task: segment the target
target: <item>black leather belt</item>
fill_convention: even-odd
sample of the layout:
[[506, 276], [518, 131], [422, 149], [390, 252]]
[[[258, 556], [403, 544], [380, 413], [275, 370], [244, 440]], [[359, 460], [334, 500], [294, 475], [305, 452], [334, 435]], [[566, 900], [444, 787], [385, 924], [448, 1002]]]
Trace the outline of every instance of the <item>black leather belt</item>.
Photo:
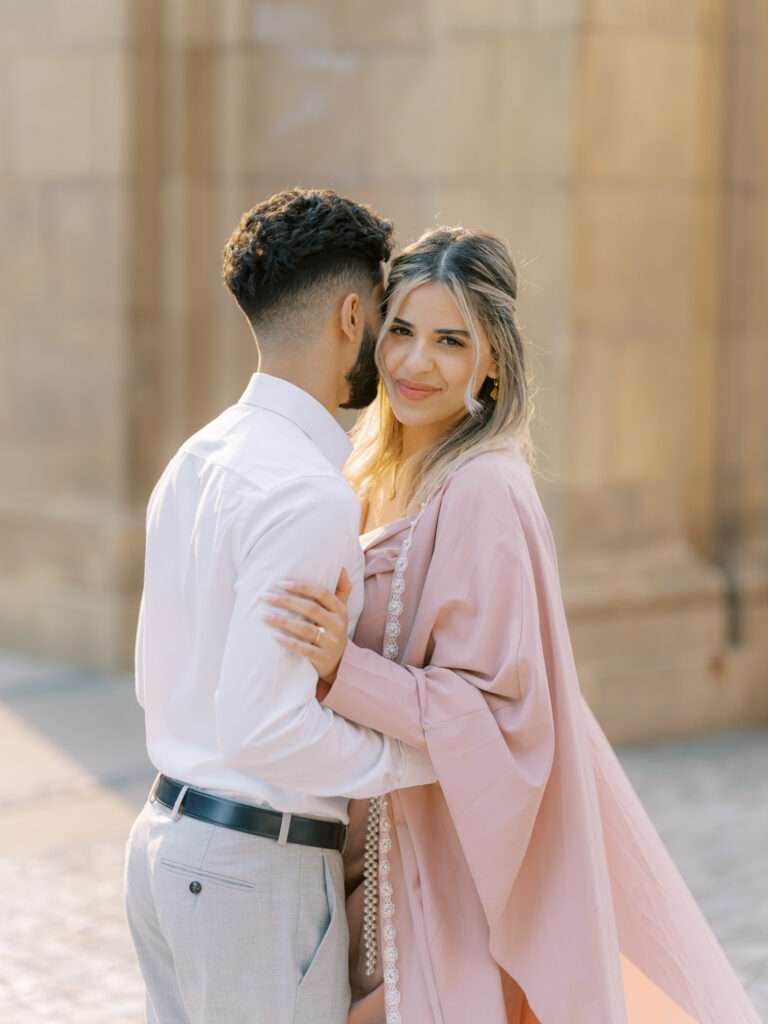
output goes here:
[[[238, 831], [273, 839], [279, 842], [343, 851], [346, 840], [347, 826], [342, 823], [316, 819], [253, 806], [220, 797], [188, 787], [176, 809], [177, 813]], [[173, 810], [185, 784], [159, 774], [149, 796]]]

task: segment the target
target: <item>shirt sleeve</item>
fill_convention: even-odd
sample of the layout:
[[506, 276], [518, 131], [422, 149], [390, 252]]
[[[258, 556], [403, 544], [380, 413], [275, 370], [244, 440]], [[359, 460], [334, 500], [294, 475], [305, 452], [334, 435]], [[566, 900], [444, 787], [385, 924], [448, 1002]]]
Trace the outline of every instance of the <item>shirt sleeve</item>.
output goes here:
[[134, 651], [134, 663], [135, 667], [134, 678], [135, 693], [138, 704], [144, 709], [145, 705], [144, 684], [143, 643], [144, 594], [142, 590], [138, 612], [136, 636]]
[[[134, 649], [134, 685], [136, 698], [139, 705], [145, 710], [145, 683], [144, 646], [143, 642], [145, 595], [143, 587], [137, 617], [136, 635]], [[152, 502], [166, 473], [163, 473], [153, 487], [148, 500], [144, 520], [146, 529], [149, 524], [152, 508]]]
[[544, 736], [551, 728], [546, 685], [546, 674], [538, 621], [538, 600], [526, 534], [513, 496], [504, 480], [484, 479], [481, 486], [472, 474], [458, 475], [445, 491], [440, 508], [434, 550], [419, 601], [419, 616], [430, 637], [424, 666], [402, 665], [350, 642], [339, 665], [335, 682], [323, 703], [345, 717], [399, 739], [414, 748], [427, 749], [427, 730], [444, 729], [473, 715], [488, 716], [490, 707], [517, 702], [527, 690], [535, 690], [536, 717]]
[[215, 700], [217, 733], [221, 751], [237, 767], [268, 782], [316, 796], [371, 797], [401, 788], [433, 782], [436, 776], [426, 753], [407, 750], [403, 743], [353, 723], [320, 706], [315, 697], [318, 674], [307, 658], [284, 649], [262, 617], [272, 609], [262, 600], [267, 591], [277, 589], [282, 579], [310, 580], [333, 590], [343, 565], [349, 570], [357, 542], [357, 509], [342, 489], [343, 484], [328, 477], [304, 477], [256, 501], [257, 509], [247, 509], [236, 532], [239, 551], [234, 603]]

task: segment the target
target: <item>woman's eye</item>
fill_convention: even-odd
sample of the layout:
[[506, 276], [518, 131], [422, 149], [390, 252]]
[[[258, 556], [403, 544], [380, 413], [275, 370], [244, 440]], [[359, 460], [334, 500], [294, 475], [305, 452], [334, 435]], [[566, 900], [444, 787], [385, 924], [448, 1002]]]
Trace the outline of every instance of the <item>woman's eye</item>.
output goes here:
[[407, 336], [411, 333], [407, 328], [397, 325], [393, 325], [390, 329], [391, 333], [400, 336]]
[[456, 346], [460, 347], [464, 347], [464, 343], [459, 339], [452, 336], [444, 336], [439, 340], [449, 342], [451, 347]]

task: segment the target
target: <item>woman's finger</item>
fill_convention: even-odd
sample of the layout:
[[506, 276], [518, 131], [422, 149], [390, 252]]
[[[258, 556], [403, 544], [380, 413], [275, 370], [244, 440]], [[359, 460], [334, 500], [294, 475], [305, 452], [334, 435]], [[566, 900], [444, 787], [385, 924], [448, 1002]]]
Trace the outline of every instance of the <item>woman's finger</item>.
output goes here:
[[281, 616], [266, 615], [263, 617], [265, 622], [287, 635], [304, 641], [313, 646], [317, 646], [313, 643], [318, 637], [318, 632], [317, 627], [309, 623], [288, 618]]
[[275, 639], [280, 645], [296, 654], [306, 657], [314, 664], [319, 653], [317, 648], [303, 642], [278, 635]]
[[296, 596], [267, 593], [264, 598], [265, 602], [273, 606], [295, 612], [310, 621], [319, 625], [327, 625], [329, 614], [325, 608], [317, 602]]
[[351, 581], [347, 572], [346, 568], [343, 568], [338, 581], [335, 594], [336, 598], [346, 606], [352, 587]]
[[297, 594], [301, 597], [307, 597], [321, 605], [329, 612], [336, 611], [336, 596], [316, 583], [310, 583], [298, 582], [295, 580], [281, 580], [279, 585], [292, 594]]

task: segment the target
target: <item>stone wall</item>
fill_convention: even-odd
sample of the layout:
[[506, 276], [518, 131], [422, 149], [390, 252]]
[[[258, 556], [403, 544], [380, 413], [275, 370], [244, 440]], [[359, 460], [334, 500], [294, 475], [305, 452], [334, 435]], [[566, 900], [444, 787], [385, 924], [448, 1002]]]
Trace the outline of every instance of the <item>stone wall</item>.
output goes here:
[[496, 231], [508, 241], [520, 270], [520, 310], [538, 383], [536, 432], [540, 487], [555, 530], [582, 688], [613, 739], [686, 732], [768, 716], [768, 413], [761, 394], [768, 376], [764, 288], [768, 248], [767, 10], [760, 0], [619, 0], [393, 0], [387, 5], [348, 0], [127, 0], [94, 4], [30, 1], [3, 7], [0, 128], [2, 317], [0, 553], [0, 640], [109, 667], [130, 663], [140, 578], [144, 505], [154, 481], [178, 442], [240, 394], [257, 358], [248, 334], [220, 280], [221, 247], [243, 209], [284, 186], [329, 185], [376, 206], [395, 220], [403, 243], [434, 224], [459, 222]]
[[128, 239], [130, 125], [126, 112], [126, 77], [130, 62], [129, 17], [124, 3], [30, 2], [0, 6], [0, 429], [0, 617], [3, 644], [55, 653], [89, 663], [114, 664], [125, 654], [124, 636], [136, 595], [126, 590], [125, 565], [131, 515], [126, 484], [126, 455], [129, 444], [126, 383], [128, 280], [125, 270]]

